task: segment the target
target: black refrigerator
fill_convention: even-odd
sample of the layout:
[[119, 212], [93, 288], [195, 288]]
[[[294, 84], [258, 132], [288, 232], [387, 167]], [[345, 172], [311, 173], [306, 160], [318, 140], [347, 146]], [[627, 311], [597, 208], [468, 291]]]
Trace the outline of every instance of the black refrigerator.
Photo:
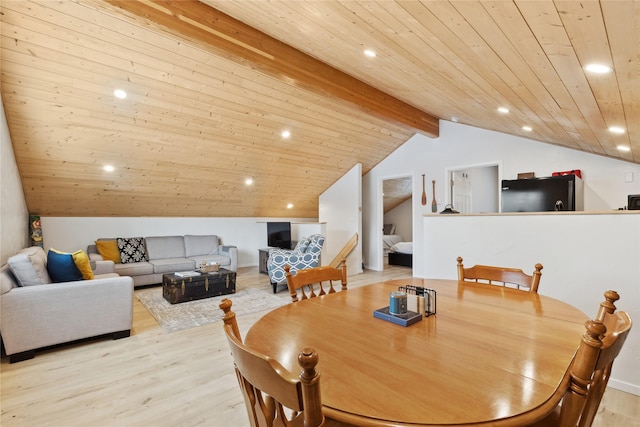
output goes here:
[[502, 212], [534, 212], [557, 211], [578, 211], [583, 210], [583, 192], [582, 179], [574, 175], [512, 180], [502, 180], [501, 200]]

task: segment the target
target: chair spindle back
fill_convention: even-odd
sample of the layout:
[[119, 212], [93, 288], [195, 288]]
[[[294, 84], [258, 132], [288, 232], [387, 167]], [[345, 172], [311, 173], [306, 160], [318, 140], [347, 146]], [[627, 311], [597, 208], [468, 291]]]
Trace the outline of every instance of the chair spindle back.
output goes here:
[[[337, 292], [334, 286], [334, 282], [340, 282], [342, 292], [347, 290], [347, 274], [346, 259], [343, 258], [340, 266], [336, 268], [329, 266], [316, 267], [297, 271], [295, 275], [292, 274], [287, 266], [285, 266], [286, 276], [289, 291], [293, 302]], [[298, 297], [298, 291], [300, 291], [300, 297]]]
[[494, 266], [478, 265], [468, 268], [464, 268], [462, 256], [457, 258], [458, 281], [473, 281], [479, 283], [484, 283], [503, 286], [513, 286], [520, 290], [532, 292], [537, 292], [541, 277], [543, 266], [539, 263], [535, 264], [533, 275], [528, 275], [520, 269]]
[[218, 306], [224, 311], [224, 328], [234, 361], [236, 374], [245, 402], [250, 421], [252, 427], [288, 427], [294, 425], [302, 425], [310, 427], [324, 426], [325, 420], [322, 410], [319, 375], [315, 368], [318, 362], [318, 353], [310, 348], [303, 349], [298, 356], [298, 362], [302, 369], [298, 376], [287, 370], [277, 361], [250, 349], [243, 344], [238, 327], [235, 313], [231, 311], [232, 301], [225, 298]]

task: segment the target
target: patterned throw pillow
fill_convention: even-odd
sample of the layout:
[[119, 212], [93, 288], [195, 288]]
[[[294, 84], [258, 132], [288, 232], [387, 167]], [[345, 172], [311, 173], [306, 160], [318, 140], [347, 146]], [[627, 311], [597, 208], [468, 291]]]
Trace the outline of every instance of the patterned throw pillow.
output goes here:
[[117, 242], [118, 248], [120, 252], [121, 263], [132, 263], [144, 261], [147, 261], [146, 252], [142, 236], [137, 238], [117, 238]]
[[295, 253], [299, 253], [300, 254], [306, 252], [307, 249], [310, 244], [310, 239], [307, 237], [303, 237], [297, 244], [294, 250]]

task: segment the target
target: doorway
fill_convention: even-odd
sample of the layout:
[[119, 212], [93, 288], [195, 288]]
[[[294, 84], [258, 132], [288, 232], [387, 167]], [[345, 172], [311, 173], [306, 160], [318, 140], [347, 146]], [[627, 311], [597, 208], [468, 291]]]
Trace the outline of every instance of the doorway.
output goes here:
[[413, 237], [413, 180], [412, 176], [407, 176], [403, 177], [382, 179], [382, 225], [381, 241], [380, 242], [383, 269], [387, 268], [388, 264], [388, 254], [392, 246], [397, 243], [412, 241]]
[[500, 211], [500, 162], [486, 164], [452, 168], [447, 170], [447, 179], [449, 184], [448, 201], [456, 211], [467, 214], [482, 213], [495, 213]]

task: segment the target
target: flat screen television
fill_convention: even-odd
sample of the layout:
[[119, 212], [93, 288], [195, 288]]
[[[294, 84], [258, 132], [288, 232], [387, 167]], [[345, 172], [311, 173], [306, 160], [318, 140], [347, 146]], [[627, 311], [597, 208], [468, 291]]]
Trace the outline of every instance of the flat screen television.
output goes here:
[[268, 246], [277, 248], [286, 249], [291, 249], [291, 226], [290, 222], [267, 222], [267, 228]]

